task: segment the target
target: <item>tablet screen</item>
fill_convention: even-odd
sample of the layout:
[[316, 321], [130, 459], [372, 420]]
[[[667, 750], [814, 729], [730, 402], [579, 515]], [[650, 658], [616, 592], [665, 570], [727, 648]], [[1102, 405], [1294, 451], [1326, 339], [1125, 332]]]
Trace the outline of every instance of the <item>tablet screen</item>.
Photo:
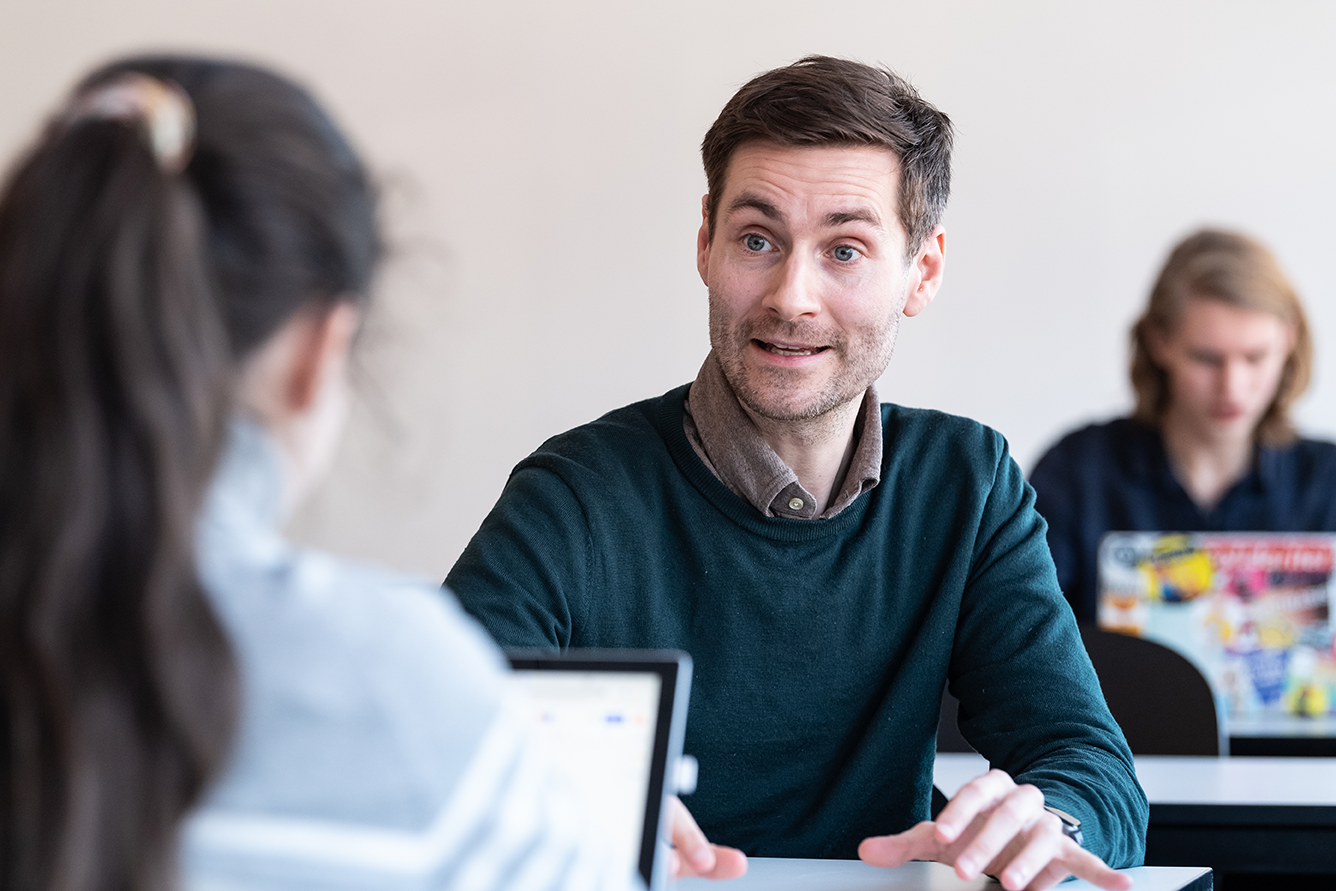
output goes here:
[[580, 789], [600, 835], [613, 841], [628, 870], [639, 870], [647, 885], [653, 886], [667, 771], [680, 755], [691, 661], [684, 654], [640, 651], [571, 651], [558, 655], [515, 651], [508, 653], [514, 669], [514, 682], [524, 689], [533, 718], [553, 760]]
[[619, 857], [624, 857], [627, 872], [637, 869], [646, 807], [661, 679], [654, 673], [557, 672], [517, 671], [517, 681], [526, 689], [534, 719], [553, 759], [579, 787], [602, 836], [613, 840]]

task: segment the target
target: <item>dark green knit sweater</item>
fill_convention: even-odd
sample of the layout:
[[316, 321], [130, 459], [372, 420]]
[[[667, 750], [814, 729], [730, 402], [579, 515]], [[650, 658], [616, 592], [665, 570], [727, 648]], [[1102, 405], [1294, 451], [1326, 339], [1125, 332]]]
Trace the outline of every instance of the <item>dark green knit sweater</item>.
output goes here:
[[999, 434], [971, 421], [935, 412], [882, 405], [885, 449], [881, 483], [828, 521], [766, 518], [722, 484], [698, 458], [683, 432], [684, 386], [551, 439], [516, 467], [498, 503], [447, 578], [447, 584], [504, 646], [673, 647], [688, 651], [696, 663], [685, 748], [700, 760], [699, 789], [686, 802], [711, 840], [764, 856], [849, 858], [863, 837], [903, 830], [928, 816], [940, 695], [947, 678], [960, 704], [961, 732], [993, 765], [1041, 788], [1049, 803], [1082, 819], [1086, 846], [1116, 867], [1141, 863], [1148, 808], [1124, 740], [1105, 705], [1070, 611], [1060, 594], [1033, 495]]

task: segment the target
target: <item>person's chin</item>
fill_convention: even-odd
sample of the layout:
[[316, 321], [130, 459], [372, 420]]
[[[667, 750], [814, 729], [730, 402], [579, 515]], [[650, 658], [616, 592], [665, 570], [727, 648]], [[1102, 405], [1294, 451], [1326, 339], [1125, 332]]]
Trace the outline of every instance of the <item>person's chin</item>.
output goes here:
[[808, 400], [797, 400], [790, 398], [775, 396], [764, 394], [756, 394], [756, 397], [749, 405], [753, 412], [761, 417], [774, 421], [789, 422], [809, 419], [813, 413]]
[[785, 384], [772, 381], [758, 381], [754, 378], [744, 401], [755, 414], [772, 420], [787, 421], [807, 419], [813, 415], [815, 406], [820, 402], [821, 393], [819, 389], [797, 384]]
[[1248, 437], [1252, 435], [1258, 419], [1243, 412], [1236, 413], [1214, 413], [1209, 417], [1208, 422], [1216, 437], [1228, 439]]

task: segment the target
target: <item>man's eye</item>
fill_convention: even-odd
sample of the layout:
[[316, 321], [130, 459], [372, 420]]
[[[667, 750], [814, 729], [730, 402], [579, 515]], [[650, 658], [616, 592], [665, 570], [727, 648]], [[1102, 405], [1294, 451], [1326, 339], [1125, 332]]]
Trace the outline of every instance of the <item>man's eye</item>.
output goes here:
[[748, 250], [759, 252], [763, 252], [770, 249], [770, 244], [767, 239], [757, 234], [749, 234], [745, 237], [744, 242]]
[[840, 245], [835, 248], [832, 253], [835, 258], [842, 262], [847, 262], [856, 259], [859, 255], [858, 250], [848, 245]]

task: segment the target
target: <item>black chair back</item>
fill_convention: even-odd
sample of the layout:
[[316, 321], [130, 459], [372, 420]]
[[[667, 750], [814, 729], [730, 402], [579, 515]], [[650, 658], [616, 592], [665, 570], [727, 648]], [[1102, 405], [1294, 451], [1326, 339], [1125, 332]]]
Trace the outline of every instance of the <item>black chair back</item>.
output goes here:
[[1222, 740], [1213, 693], [1207, 681], [1194, 664], [1177, 652], [1154, 641], [1101, 629], [1090, 623], [1081, 623], [1081, 635], [1100, 681], [1110, 711], [1123, 730], [1133, 753], [1138, 755], [1222, 755]]

